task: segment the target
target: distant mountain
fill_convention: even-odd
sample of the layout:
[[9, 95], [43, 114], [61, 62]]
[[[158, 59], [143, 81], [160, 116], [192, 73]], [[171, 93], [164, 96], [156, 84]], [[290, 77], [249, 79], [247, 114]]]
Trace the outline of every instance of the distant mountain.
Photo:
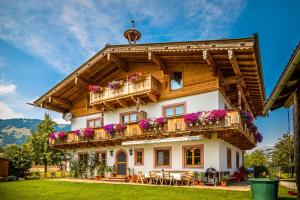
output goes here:
[[[16, 119], [0, 119], [0, 147], [2, 147], [11, 144], [16, 144], [18, 145], [24, 143], [29, 136], [30, 136], [32, 132], [36, 130], [37, 126], [42, 120], [36, 119], [14, 118]], [[59, 124], [55, 126], [55, 131], [69, 131], [70, 129], [70, 125], [66, 124]]]

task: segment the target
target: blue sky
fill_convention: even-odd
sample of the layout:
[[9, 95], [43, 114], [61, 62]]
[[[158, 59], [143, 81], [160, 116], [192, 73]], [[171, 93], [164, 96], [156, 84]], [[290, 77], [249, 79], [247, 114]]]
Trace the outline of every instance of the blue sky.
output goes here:
[[[29, 118], [42, 118], [45, 110], [34, 108], [24, 103], [31, 102], [53, 86], [90, 57], [103, 48], [106, 43], [115, 44], [125, 44], [127, 40], [123, 39], [123, 31], [130, 26], [130, 19], [136, 19], [136, 27], [142, 32], [142, 38], [140, 42], [160, 42], [228, 38], [249, 37], [256, 31], [259, 35], [267, 97], [270, 94], [300, 37], [300, 12], [296, 9], [300, 8], [300, 1], [258, 0], [247, 1], [243, 0], [234, 0], [212, 1], [205, 0], [163, 1], [159, 0], [155, 1], [124, 0], [116, 1], [54, 1], [38, 1], [0, 0], [0, 118], [24, 117]], [[263, 146], [271, 146], [281, 134], [287, 130], [287, 110], [281, 109], [271, 113], [268, 118], [258, 118], [257, 123], [265, 138]], [[51, 112], [52, 117], [57, 121], [61, 121], [58, 114]]]

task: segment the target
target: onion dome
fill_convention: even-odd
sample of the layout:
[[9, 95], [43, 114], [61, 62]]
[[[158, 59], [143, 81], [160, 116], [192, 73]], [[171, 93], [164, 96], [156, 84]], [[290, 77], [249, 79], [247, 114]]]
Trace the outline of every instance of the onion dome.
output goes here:
[[128, 41], [129, 44], [136, 44], [136, 41], [140, 39], [141, 37], [141, 33], [137, 30], [134, 28], [134, 20], [131, 21], [132, 25], [132, 28], [129, 29], [124, 32], [124, 36]]

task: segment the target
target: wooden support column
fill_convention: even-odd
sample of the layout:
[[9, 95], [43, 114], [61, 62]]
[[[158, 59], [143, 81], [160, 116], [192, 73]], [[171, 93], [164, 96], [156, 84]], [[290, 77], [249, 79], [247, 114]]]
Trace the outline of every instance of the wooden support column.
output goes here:
[[296, 179], [296, 183], [298, 190], [298, 198], [296, 199], [300, 199], [300, 191], [299, 193], [300, 187], [300, 84], [299, 82], [295, 92], [294, 105], [294, 129], [295, 147], [295, 165]]
[[208, 50], [203, 50], [203, 61], [204, 59], [207, 63], [209, 67], [209, 69], [213, 76], [217, 76], [218, 72], [217, 66], [214, 61], [211, 55]]
[[242, 109], [240, 108], [242, 108], [241, 106], [242, 100], [242, 96], [241, 98], [242, 94], [241, 96], [242, 91], [238, 88], [238, 108]]
[[156, 64], [159, 68], [162, 73], [163, 79], [164, 79], [164, 83], [167, 88], [168, 84], [168, 72], [166, 63], [158, 56], [154, 53], [150, 51], [148, 51], [148, 60]]

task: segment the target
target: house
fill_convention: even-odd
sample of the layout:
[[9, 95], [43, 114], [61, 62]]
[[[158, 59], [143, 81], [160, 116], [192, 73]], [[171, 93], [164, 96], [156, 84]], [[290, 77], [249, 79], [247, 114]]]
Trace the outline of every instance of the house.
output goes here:
[[265, 98], [265, 93], [258, 39], [257, 35], [247, 38], [197, 41], [136, 44], [141, 35], [136, 29], [132, 28], [123, 33], [130, 43], [125, 45], [106, 45], [103, 49], [34, 102], [36, 106], [59, 112], [70, 118], [72, 131], [68, 133], [57, 133], [52, 135], [50, 141], [54, 148], [74, 150], [79, 159], [86, 159], [87, 155], [92, 152], [104, 163], [109, 166], [116, 166], [117, 175], [128, 175], [128, 168], [133, 168], [137, 171], [147, 172], [151, 170], [198, 171], [204, 171], [211, 166], [219, 171], [228, 171], [233, 174], [243, 163], [243, 150], [254, 148], [259, 139], [257, 129], [253, 124], [253, 119], [262, 114]]
[[[266, 103], [264, 110], [264, 114], [267, 114], [270, 110], [272, 111], [282, 107], [288, 108], [293, 106], [294, 124], [294, 128], [293, 128], [295, 140], [295, 162], [296, 180], [298, 191], [300, 187], [300, 162], [299, 164], [300, 156], [300, 44], [299, 42], [296, 48], [288, 62], [278, 81]], [[298, 198], [300, 198], [300, 194], [298, 192]]]

